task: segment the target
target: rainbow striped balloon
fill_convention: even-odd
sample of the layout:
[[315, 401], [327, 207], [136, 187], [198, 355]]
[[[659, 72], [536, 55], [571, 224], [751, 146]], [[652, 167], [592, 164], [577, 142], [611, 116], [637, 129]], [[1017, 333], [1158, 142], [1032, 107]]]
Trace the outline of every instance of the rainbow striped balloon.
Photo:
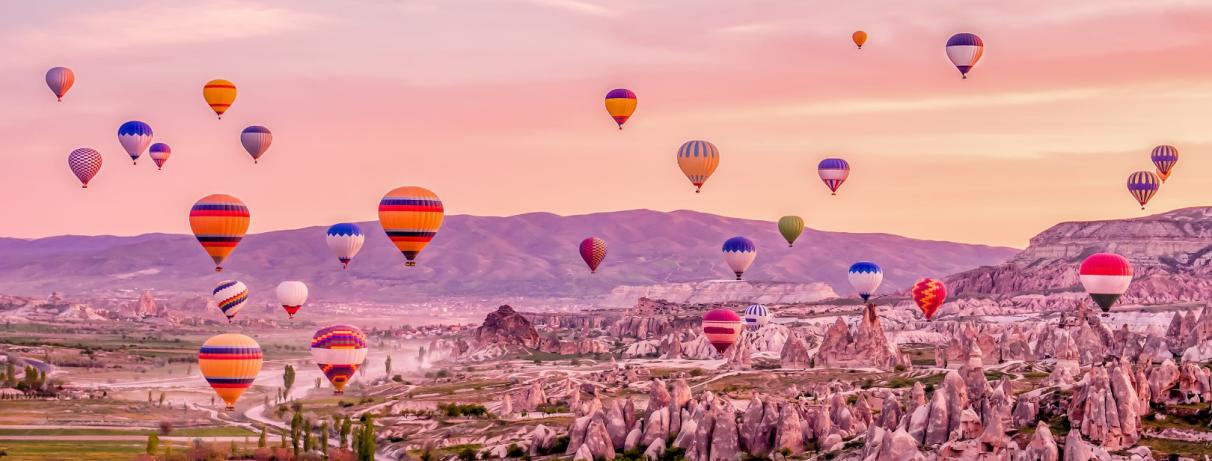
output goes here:
[[617, 124], [619, 129], [622, 130], [624, 124], [634, 112], [637, 106], [637, 99], [635, 93], [628, 89], [620, 88], [609, 91], [605, 98], [605, 106], [608, 112]]
[[80, 148], [74, 150], [69, 154], [68, 161], [69, 167], [73, 173], [82, 182], [82, 188], [87, 188], [89, 182], [99, 171], [102, 165], [103, 161], [101, 154], [95, 150], [90, 148]]
[[263, 361], [262, 350], [254, 339], [240, 334], [228, 333], [211, 337], [201, 347], [198, 354], [198, 367], [208, 383], [225, 403], [227, 411], [233, 410], [240, 396], [251, 386], [262, 367]]
[[45, 76], [45, 80], [48, 86], [56, 96], [57, 100], [61, 102], [62, 98], [72, 86], [75, 80], [74, 73], [70, 68], [64, 67], [55, 67], [48, 70]]
[[204, 249], [212, 258], [216, 266], [214, 271], [218, 272], [222, 270], [221, 264], [240, 242], [247, 231], [250, 221], [249, 210], [240, 200], [232, 196], [223, 194], [214, 194], [202, 198], [192, 206], [189, 217], [191, 229]]
[[249, 292], [247, 286], [240, 281], [232, 280], [226, 280], [220, 282], [212, 291], [213, 300], [230, 322], [248, 302]]
[[314, 361], [332, 384], [334, 388], [334, 394], [343, 394], [343, 390], [366, 358], [368, 353], [368, 343], [366, 335], [357, 327], [346, 324], [337, 324], [322, 328], [313, 335], [310, 351]]
[[230, 107], [236, 98], [237, 92], [236, 86], [232, 82], [221, 79], [216, 79], [208, 82], [204, 85], [203, 92], [203, 97], [211, 108], [217, 115], [219, 119]]
[[712, 346], [721, 354], [735, 344], [741, 333], [743, 323], [741, 317], [731, 310], [725, 309], [715, 309], [704, 315], [702, 325], [704, 334]]
[[157, 166], [158, 170], [162, 170], [162, 166], [167, 161], [171, 154], [171, 150], [170, 146], [164, 143], [155, 143], [150, 146], [149, 151], [149, 156]]
[[1131, 195], [1139, 202], [1143, 211], [1145, 206], [1158, 191], [1162, 182], [1154, 173], [1147, 171], [1137, 171], [1129, 176], [1127, 183], [1127, 187]]
[[254, 125], [245, 128], [242, 132], [240, 138], [242, 144], [244, 148], [254, 160], [256, 164], [259, 159], [268, 149], [272, 142], [272, 134], [266, 127]]
[[407, 259], [406, 266], [415, 266], [415, 258], [433, 238], [441, 227], [444, 216], [443, 204], [436, 194], [422, 187], [404, 186], [388, 192], [381, 200], [379, 206], [379, 215], [381, 226], [386, 234], [395, 246]]

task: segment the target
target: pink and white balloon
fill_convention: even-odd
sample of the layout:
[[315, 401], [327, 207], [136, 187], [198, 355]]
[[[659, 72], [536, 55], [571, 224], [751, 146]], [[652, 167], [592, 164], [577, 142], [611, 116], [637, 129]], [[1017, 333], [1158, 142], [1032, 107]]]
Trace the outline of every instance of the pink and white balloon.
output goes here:
[[74, 73], [70, 68], [64, 67], [55, 67], [48, 70], [45, 76], [45, 80], [49, 88], [56, 96], [58, 101], [62, 102], [62, 97], [68, 92], [73, 85], [75, 78]]
[[68, 163], [71, 170], [75, 176], [79, 179], [82, 184], [82, 188], [87, 188], [90, 181], [99, 171], [103, 162], [101, 154], [96, 150], [89, 148], [80, 148], [72, 151], [68, 157]]
[[272, 134], [266, 127], [253, 125], [245, 128], [242, 132], [240, 138], [242, 144], [244, 148], [254, 160], [256, 164], [259, 159], [268, 149], [272, 142]]

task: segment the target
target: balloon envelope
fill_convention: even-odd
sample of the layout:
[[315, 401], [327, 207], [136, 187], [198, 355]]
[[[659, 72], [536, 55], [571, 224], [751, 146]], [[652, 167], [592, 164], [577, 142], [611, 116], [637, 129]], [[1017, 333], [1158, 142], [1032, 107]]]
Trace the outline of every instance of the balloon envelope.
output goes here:
[[311, 343], [311, 355], [314, 361], [334, 387], [334, 394], [343, 394], [344, 389], [366, 358], [368, 351], [368, 343], [366, 335], [357, 327], [345, 324], [337, 324], [322, 328], [314, 334]]
[[330, 250], [338, 259], [343, 264], [343, 268], [347, 268], [350, 261], [355, 257], [362, 247], [365, 240], [365, 236], [359, 226], [352, 223], [339, 223], [330, 227], [326, 233], [326, 243]]
[[58, 101], [61, 101], [63, 96], [67, 93], [74, 83], [75, 78], [74, 73], [70, 68], [64, 67], [53, 67], [46, 72], [45, 80], [49, 88], [56, 96]]
[[735, 312], [725, 309], [716, 309], [704, 314], [702, 325], [704, 334], [712, 346], [721, 354], [735, 344], [740, 335], [742, 328], [742, 320]]
[[696, 193], [700, 191], [704, 183], [713, 173], [718, 166], [720, 156], [717, 148], [711, 142], [699, 140], [692, 140], [681, 145], [677, 154], [678, 165], [685, 175], [696, 188]]
[[395, 246], [407, 259], [406, 266], [415, 266], [415, 258], [429, 243], [441, 227], [444, 216], [443, 204], [436, 194], [424, 188], [404, 185], [389, 192], [380, 200], [379, 211], [380, 222], [384, 231]]
[[1154, 173], [1147, 171], [1138, 171], [1130, 175], [1127, 181], [1127, 186], [1128, 190], [1135, 200], [1141, 205], [1141, 210], [1145, 209], [1145, 206], [1158, 191], [1162, 182]]
[[1096, 302], [1104, 312], [1109, 311], [1111, 307], [1122, 295], [1128, 289], [1133, 277], [1133, 270], [1128, 260], [1120, 255], [1112, 253], [1096, 253], [1086, 258], [1079, 267], [1079, 278], [1088, 295]]
[[220, 119], [234, 102], [237, 92], [236, 86], [232, 82], [221, 79], [208, 81], [204, 86], [203, 93], [204, 98], [207, 103]]
[[164, 143], [155, 143], [150, 146], [149, 151], [149, 155], [159, 170], [169, 158], [171, 154], [171, 150], [170, 146]]
[[68, 160], [69, 167], [75, 176], [79, 179], [82, 184], [82, 188], [87, 188], [89, 182], [99, 171], [103, 162], [101, 154], [95, 150], [90, 148], [78, 148], [69, 153]]
[[218, 396], [225, 402], [227, 410], [232, 410], [240, 397], [253, 383], [263, 365], [263, 355], [258, 343], [250, 337], [240, 334], [228, 333], [211, 337], [201, 347], [198, 354], [198, 365], [201, 373]]
[[134, 163], [150, 145], [152, 140], [153, 134], [152, 128], [146, 123], [139, 121], [128, 121], [121, 125], [118, 130], [118, 138], [120, 143]]
[[878, 288], [882, 282], [883, 278], [882, 270], [876, 263], [865, 261], [860, 261], [851, 265], [848, 272], [848, 280], [864, 301], [868, 301], [870, 297]]
[[855, 31], [852, 35], [852, 39], [856, 46], [860, 49], [864, 45], [868, 38], [868, 34], [864, 31], [858, 30], [860, 31]]
[[742, 236], [736, 236], [725, 241], [723, 245], [722, 250], [726, 262], [730, 268], [736, 275], [736, 280], [741, 280], [743, 274], [750, 266], [756, 257], [757, 250], [755, 244], [747, 238]]
[[924, 278], [915, 283], [911, 291], [913, 299], [928, 321], [931, 320], [941, 305], [945, 302], [947, 295], [947, 291], [945, 285], [941, 281], [929, 278]]
[[247, 303], [249, 295], [249, 290], [245, 284], [236, 280], [226, 280], [221, 282], [212, 290], [212, 296], [215, 303], [230, 322]]
[[946, 53], [948, 57], [961, 73], [962, 76], [965, 80], [967, 74], [976, 64], [980, 59], [983, 54], [983, 41], [979, 36], [969, 33], [959, 33], [950, 37], [946, 45]]
[[804, 220], [798, 216], [784, 216], [778, 220], [778, 228], [780, 233], [788, 243], [789, 247], [793, 247], [794, 242], [802, 233], [804, 229]]
[[635, 111], [638, 102], [635, 93], [630, 90], [621, 88], [612, 90], [605, 96], [605, 105], [608, 112], [617, 124], [621, 131], [623, 125]]
[[591, 273], [595, 273], [597, 268], [605, 258], [607, 251], [606, 243], [603, 239], [596, 237], [590, 237], [583, 240], [579, 247], [579, 251], [582, 258], [591, 270]]
[[221, 264], [240, 242], [248, 229], [250, 218], [249, 210], [240, 200], [232, 196], [223, 194], [214, 194], [201, 198], [191, 209], [189, 218], [191, 228], [200, 244], [216, 265], [215, 270], [222, 271]]
[[850, 170], [850, 166], [846, 160], [838, 158], [827, 158], [818, 163], [818, 174], [820, 178], [830, 190], [832, 195], [836, 195], [836, 192], [848, 177]]
[[768, 309], [763, 305], [759, 304], [753, 304], [745, 309], [744, 324], [747, 329], [756, 330], [768, 324], [771, 320], [772, 316]]
[[1164, 182], [1167, 180], [1179, 158], [1178, 150], [1174, 146], [1166, 145], [1159, 145], [1154, 148], [1151, 153], [1151, 161], [1155, 164], [1159, 178]]
[[266, 127], [253, 125], [245, 128], [242, 132], [240, 138], [242, 144], [244, 148], [254, 160], [255, 164], [259, 159], [268, 149], [272, 141], [272, 134]]
[[289, 318], [292, 318], [306, 301], [308, 296], [308, 288], [302, 281], [283, 281], [277, 286], [275, 291], [279, 302], [287, 313]]

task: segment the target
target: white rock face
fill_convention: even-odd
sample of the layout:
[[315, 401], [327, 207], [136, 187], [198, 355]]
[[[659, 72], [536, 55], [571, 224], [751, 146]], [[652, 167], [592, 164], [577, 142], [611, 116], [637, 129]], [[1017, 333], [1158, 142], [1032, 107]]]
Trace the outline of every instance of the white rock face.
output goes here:
[[829, 285], [820, 282], [806, 283], [760, 282], [718, 280], [692, 283], [678, 283], [637, 286], [621, 286], [614, 289], [598, 303], [605, 307], [631, 307], [641, 297], [664, 300], [677, 303], [706, 304], [716, 303], [745, 302], [765, 304], [809, 303], [838, 296]]

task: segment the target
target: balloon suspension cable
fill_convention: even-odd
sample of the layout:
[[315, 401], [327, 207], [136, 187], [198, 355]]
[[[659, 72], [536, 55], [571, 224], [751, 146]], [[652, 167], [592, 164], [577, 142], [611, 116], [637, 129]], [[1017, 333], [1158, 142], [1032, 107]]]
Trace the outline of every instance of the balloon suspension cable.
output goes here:
[[624, 127], [620, 124], [618, 127], [619, 130], [621, 131], [623, 128]]
[[415, 261], [408, 261], [405, 263], [405, 267], [415, 267], [416, 265]]
[[736, 273], [736, 280], [738, 281], [742, 280], [742, 274], [740, 273]]
[[215, 272], [220, 272], [222, 271], [222, 267], [220, 266], [216, 266], [215, 268]]
[[132, 165], [137, 165], [137, 160], [132, 160]]
[[61, 97], [57, 97], [57, 102], [61, 102], [62, 101]]
[[87, 188], [87, 184], [85, 184], [81, 186], [83, 187], [81, 188], [85, 188], [85, 189]]
[[966, 74], [962, 74], [962, 79], [967, 79]]
[[789, 243], [788, 247], [791, 248], [793, 247], [793, 244]]

